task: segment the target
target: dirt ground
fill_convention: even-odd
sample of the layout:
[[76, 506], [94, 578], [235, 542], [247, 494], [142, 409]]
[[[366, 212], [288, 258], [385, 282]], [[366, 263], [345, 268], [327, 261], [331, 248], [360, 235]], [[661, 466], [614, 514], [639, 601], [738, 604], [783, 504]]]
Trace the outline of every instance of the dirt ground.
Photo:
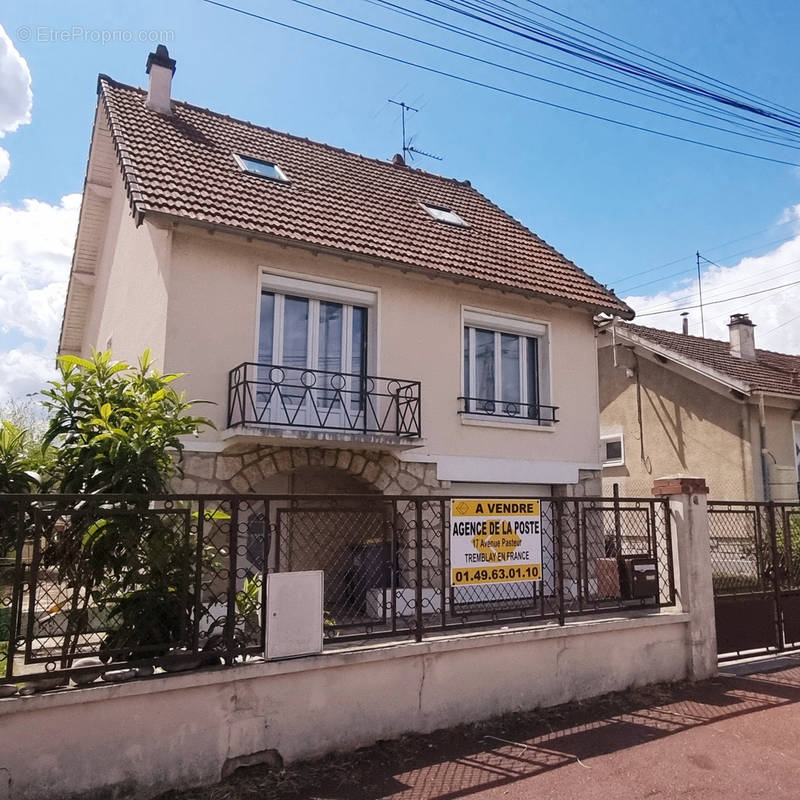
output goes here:
[[445, 800], [468, 797], [478, 800], [588, 800], [656, 798], [711, 800], [745, 797], [796, 800], [800, 793], [800, 658], [787, 656], [727, 667], [718, 678], [695, 684], [662, 685], [545, 710], [512, 714], [481, 723], [378, 743], [358, 751], [276, 769], [257, 767], [242, 769], [215, 787], [164, 794], [160, 800], [381, 800]]

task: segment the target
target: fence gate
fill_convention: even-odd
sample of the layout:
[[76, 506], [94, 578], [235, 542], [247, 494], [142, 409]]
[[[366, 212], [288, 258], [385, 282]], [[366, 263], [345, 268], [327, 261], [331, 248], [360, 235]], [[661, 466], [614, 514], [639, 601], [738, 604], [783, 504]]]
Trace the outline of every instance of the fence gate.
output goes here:
[[709, 522], [718, 650], [721, 659], [800, 647], [800, 505], [783, 503], [729, 502], [709, 502]]

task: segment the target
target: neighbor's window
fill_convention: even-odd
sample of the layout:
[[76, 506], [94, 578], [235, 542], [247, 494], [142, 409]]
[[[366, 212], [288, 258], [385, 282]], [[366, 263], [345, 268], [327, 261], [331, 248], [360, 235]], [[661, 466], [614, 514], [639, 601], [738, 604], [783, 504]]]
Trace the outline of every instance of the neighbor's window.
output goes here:
[[274, 180], [286, 182], [289, 180], [278, 165], [272, 162], [262, 160], [240, 155], [236, 155], [235, 157], [240, 166], [244, 171]]
[[624, 465], [624, 455], [623, 434], [615, 434], [601, 437], [602, 459], [604, 467], [620, 466]]
[[436, 220], [448, 224], [463, 227], [469, 226], [464, 219], [452, 210], [442, 207], [425, 204], [421, 204], [424, 209]]
[[463, 335], [463, 413], [515, 418], [543, 423], [555, 422], [555, 408], [546, 404], [549, 400], [543, 367], [547, 354], [547, 326], [520, 320], [512, 320], [480, 313], [465, 312]]

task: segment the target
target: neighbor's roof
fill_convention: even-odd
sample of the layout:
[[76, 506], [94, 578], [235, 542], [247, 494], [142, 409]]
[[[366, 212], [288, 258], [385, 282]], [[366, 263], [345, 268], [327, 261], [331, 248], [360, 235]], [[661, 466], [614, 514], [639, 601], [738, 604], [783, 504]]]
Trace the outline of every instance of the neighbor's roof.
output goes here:
[[[158, 212], [211, 224], [413, 267], [507, 288], [531, 292], [631, 318], [634, 314], [624, 302], [465, 182], [444, 178], [421, 170], [369, 158], [218, 114], [183, 102], [175, 102], [172, 117], [159, 114], [145, 107], [145, 92], [100, 75], [98, 86], [136, 220], [151, 212]], [[290, 180], [286, 184], [244, 172], [234, 159], [234, 153], [276, 163]], [[466, 228], [435, 221], [419, 204], [424, 203], [453, 210], [469, 224]]]
[[673, 352], [702, 366], [747, 385], [751, 391], [793, 395], [800, 396], [800, 355], [791, 355], [756, 349], [756, 361], [747, 361], [730, 355], [730, 342], [693, 336], [626, 323], [618, 323], [618, 330]]

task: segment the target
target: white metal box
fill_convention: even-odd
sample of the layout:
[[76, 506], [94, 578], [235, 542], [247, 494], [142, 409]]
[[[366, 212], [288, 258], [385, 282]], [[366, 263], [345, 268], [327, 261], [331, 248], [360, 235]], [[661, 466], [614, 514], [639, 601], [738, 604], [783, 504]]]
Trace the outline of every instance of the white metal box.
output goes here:
[[324, 571], [303, 571], [268, 574], [266, 580], [266, 647], [265, 658], [270, 660], [322, 653], [323, 644], [323, 603]]

